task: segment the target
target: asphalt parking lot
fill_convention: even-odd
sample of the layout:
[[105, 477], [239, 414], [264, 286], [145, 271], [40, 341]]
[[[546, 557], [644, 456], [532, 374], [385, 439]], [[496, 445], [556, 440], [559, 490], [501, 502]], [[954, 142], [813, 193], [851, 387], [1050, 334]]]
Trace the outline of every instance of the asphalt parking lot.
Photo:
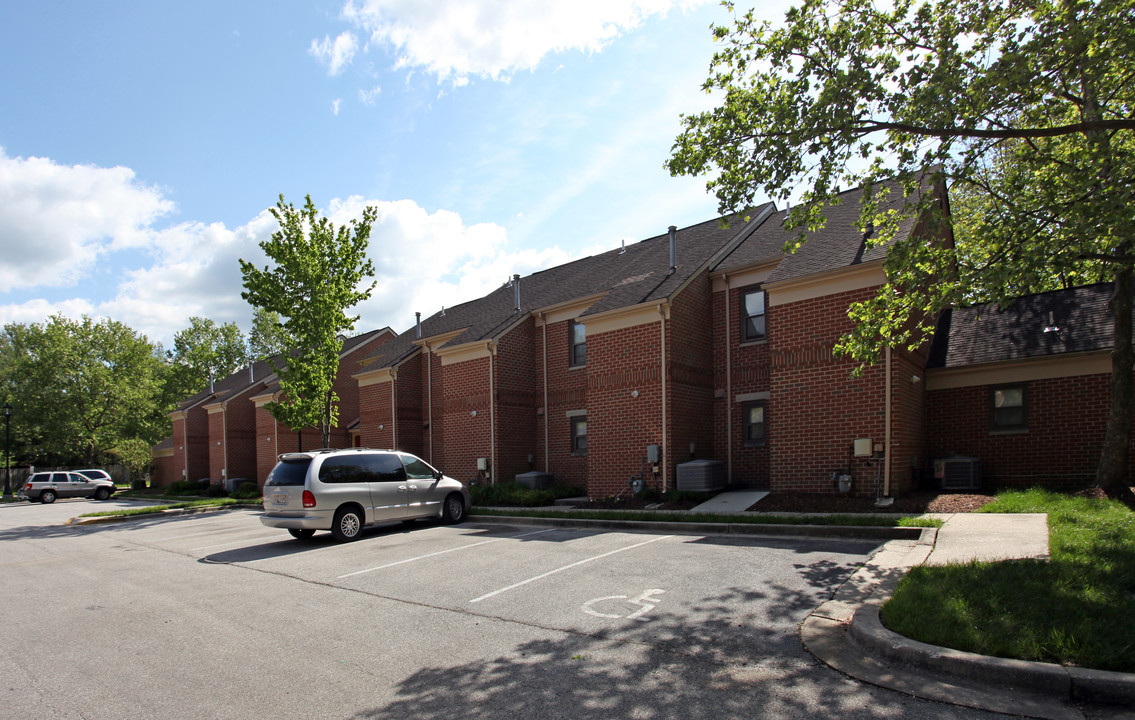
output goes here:
[[357, 543], [338, 545], [324, 532], [305, 542], [261, 525], [252, 511], [156, 518], [81, 527], [63, 525], [67, 517], [107, 507], [105, 502], [65, 501], [49, 506], [23, 504], [0, 507], [0, 601], [4, 640], [0, 661], [5, 693], [0, 716], [79, 718], [185, 717], [470, 718], [756, 717], [975, 718], [995, 715], [910, 698], [848, 679], [816, 661], [799, 643], [798, 626], [877, 546], [863, 540], [741, 537], [556, 529], [491, 523], [391, 525], [368, 530]]

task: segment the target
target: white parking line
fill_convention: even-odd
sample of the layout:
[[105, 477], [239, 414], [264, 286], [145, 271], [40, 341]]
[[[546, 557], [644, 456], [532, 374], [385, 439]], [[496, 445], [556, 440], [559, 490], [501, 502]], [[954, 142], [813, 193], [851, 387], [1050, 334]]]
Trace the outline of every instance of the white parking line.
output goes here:
[[494, 596], [581, 565], [619, 553], [672, 537], [673, 536], [661, 536], [650, 540], [581, 560], [514, 584], [483, 595], [470, 601], [472, 603], [476, 603]]
[[337, 579], [341, 579], [416, 561], [449, 553], [466, 550], [504, 540], [526, 537], [552, 531], [552, 528], [543, 530], [479, 542], [468, 545], [432, 553], [402, 560], [371, 568], [354, 572], [339, 576]]
[[211, 530], [165, 537], [153, 538], [156, 541], [166, 541], [175, 540], [198, 536], [215, 534], [221, 532], [227, 532], [245, 530], [240, 526], [232, 526], [228, 527], [215, 528]]

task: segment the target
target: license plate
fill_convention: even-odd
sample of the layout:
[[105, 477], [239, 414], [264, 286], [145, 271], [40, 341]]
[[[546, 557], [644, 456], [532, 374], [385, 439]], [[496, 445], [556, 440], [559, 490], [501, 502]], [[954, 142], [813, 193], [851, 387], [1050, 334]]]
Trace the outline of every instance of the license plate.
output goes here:
[[274, 494], [273, 497], [273, 503], [277, 505], [287, 505], [288, 501], [288, 496], [285, 494]]

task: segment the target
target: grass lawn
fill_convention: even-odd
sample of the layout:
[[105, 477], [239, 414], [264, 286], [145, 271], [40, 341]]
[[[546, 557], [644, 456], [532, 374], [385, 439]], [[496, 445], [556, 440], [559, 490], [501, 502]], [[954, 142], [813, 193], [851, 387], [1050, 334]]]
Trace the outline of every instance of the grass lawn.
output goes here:
[[233, 498], [210, 498], [157, 505], [147, 505], [142, 507], [119, 509], [108, 511], [85, 513], [78, 517], [122, 517], [139, 515], [156, 514], [171, 509], [180, 509], [198, 507], [216, 507], [240, 504], [247, 504], [252, 501]]
[[980, 509], [984, 512], [1048, 513], [1050, 560], [979, 562], [943, 567], [916, 567], [909, 572], [881, 612], [884, 624], [893, 631], [923, 642], [988, 655], [1056, 663], [1105, 670], [1135, 672], [1135, 513], [1116, 501], [1069, 496], [1040, 490], [1001, 493], [996, 501]]

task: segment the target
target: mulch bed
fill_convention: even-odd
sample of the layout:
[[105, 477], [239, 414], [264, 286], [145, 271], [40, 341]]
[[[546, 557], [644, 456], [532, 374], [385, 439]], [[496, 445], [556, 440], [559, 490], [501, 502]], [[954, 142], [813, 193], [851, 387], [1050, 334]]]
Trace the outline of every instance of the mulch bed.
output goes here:
[[[935, 491], [909, 494], [895, 500], [891, 507], [875, 508], [875, 497], [855, 497], [851, 496], [801, 493], [772, 493], [748, 509], [755, 512], [848, 513], [901, 513], [906, 514], [971, 512], [994, 499], [993, 495], [944, 493]], [[641, 510], [646, 509], [675, 510], [688, 510], [700, 504], [701, 500], [693, 500], [664, 503], [657, 507], [657, 501], [646, 501], [632, 497], [595, 499], [577, 508], [585, 509]]]

